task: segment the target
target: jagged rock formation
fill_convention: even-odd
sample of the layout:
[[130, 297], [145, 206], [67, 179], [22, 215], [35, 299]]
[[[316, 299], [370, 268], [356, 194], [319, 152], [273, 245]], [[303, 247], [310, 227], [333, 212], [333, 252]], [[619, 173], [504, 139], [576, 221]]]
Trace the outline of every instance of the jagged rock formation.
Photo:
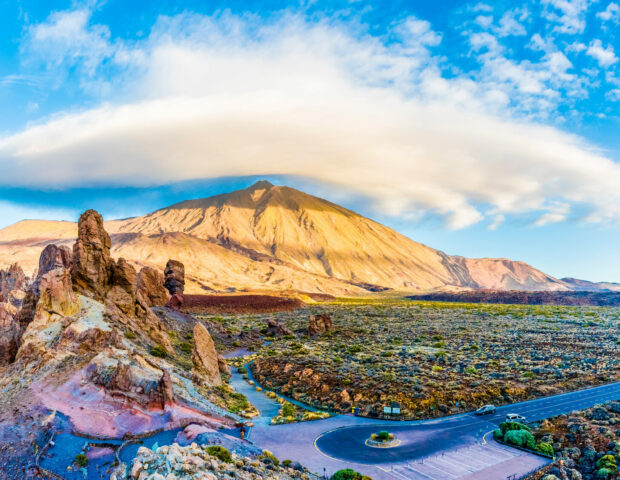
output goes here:
[[274, 319], [270, 318], [267, 323], [266, 335], [272, 337], [277, 337], [289, 335], [293, 335], [292, 331], [282, 323], [279, 322]]
[[318, 315], [311, 315], [309, 320], [308, 333], [309, 336], [319, 335], [323, 334], [332, 330], [333, 324], [331, 317], [327, 314], [320, 314]]
[[170, 294], [170, 295], [183, 294], [185, 285], [185, 269], [184, 264], [176, 260], [170, 259], [167, 263], [164, 273], [165, 278], [164, 285]]
[[103, 220], [100, 214], [93, 210], [88, 210], [80, 216], [78, 223], [78, 238], [73, 247], [73, 254], [71, 271], [74, 287], [78, 293], [101, 301], [105, 298], [112, 274], [112, 262], [110, 253], [111, 241], [109, 235], [104, 229]]
[[196, 372], [204, 378], [207, 385], [219, 385], [222, 383], [220, 373], [220, 367], [218, 359], [218, 355], [212, 338], [205, 326], [199, 322], [194, 327], [193, 332], [194, 346], [192, 359], [195, 367]]
[[137, 289], [149, 306], [163, 306], [169, 301], [170, 296], [164, 285], [164, 275], [158, 270], [148, 266], [141, 269], [138, 275], [138, 280]]
[[15, 264], [10, 265], [8, 269], [0, 270], [0, 302], [6, 301], [10, 292], [14, 290], [22, 289], [25, 285], [26, 281], [25, 275], [21, 267], [16, 262]]

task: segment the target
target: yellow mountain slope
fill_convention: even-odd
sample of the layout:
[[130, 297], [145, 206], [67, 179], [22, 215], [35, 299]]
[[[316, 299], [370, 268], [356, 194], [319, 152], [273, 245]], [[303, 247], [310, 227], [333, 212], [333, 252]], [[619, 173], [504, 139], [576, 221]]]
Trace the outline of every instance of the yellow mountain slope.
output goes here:
[[[391, 229], [335, 204], [285, 186], [274, 186], [267, 182], [258, 182], [250, 188], [203, 199], [185, 201], [140, 217], [106, 222], [106, 228], [112, 235], [114, 255], [124, 257], [137, 263], [163, 267], [168, 258], [176, 258], [184, 262], [193, 289], [289, 289], [351, 295], [386, 289], [408, 291], [455, 287], [540, 290], [566, 290], [565, 284], [523, 263], [502, 259], [470, 259], [450, 256], [408, 238]], [[6, 263], [5, 254], [14, 259], [21, 255], [25, 264], [33, 263], [26, 258], [50, 241], [66, 241], [75, 237], [75, 225], [67, 222], [25, 221], [0, 230], [0, 264]]]

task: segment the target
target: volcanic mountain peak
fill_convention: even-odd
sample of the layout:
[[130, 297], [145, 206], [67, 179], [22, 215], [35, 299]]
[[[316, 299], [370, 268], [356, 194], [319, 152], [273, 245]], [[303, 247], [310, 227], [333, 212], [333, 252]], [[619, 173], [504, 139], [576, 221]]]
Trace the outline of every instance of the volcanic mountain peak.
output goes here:
[[[206, 198], [185, 201], [140, 217], [106, 222], [106, 228], [112, 235], [112, 253], [138, 263], [161, 268], [168, 258], [177, 258], [187, 265], [188, 289], [264, 289], [314, 291], [345, 295], [390, 289], [407, 291], [449, 288], [475, 288], [533, 290], [566, 290], [572, 287], [524, 263], [503, 259], [471, 259], [449, 255], [414, 241], [389, 228], [333, 203], [286, 186], [276, 186], [263, 180], [247, 188]], [[75, 225], [69, 222], [20, 222], [0, 231], [0, 264], [7, 264], [24, 257], [26, 270], [33, 262], [28, 263], [27, 258], [37, 256], [45, 243], [66, 241], [75, 236]]]

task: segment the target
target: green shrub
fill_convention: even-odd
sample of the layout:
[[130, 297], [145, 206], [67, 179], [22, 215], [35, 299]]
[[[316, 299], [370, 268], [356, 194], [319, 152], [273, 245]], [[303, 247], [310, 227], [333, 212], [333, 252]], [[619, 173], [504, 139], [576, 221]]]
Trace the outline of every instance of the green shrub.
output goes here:
[[616, 459], [614, 455], [605, 455], [598, 460], [596, 464], [598, 468], [612, 470], [614, 474], [617, 470], [617, 464]]
[[229, 450], [221, 446], [217, 445], [207, 447], [207, 453], [210, 455], [215, 457], [221, 461], [227, 463], [232, 463], [232, 458], [231, 454]]
[[553, 456], [554, 452], [554, 450], [551, 444], [543, 442], [542, 442], [537, 445], [536, 446], [536, 451], [551, 456]]
[[369, 477], [361, 474], [351, 469], [344, 469], [336, 472], [330, 478], [330, 480], [373, 480]]
[[278, 466], [280, 462], [279, 461], [270, 451], [264, 450], [263, 451], [262, 455], [259, 456], [259, 459], [264, 460], [268, 459], [269, 460], [276, 466]]
[[504, 442], [521, 447], [531, 449], [533, 450], [535, 448], [536, 444], [535, 440], [533, 436], [529, 431], [525, 430], [510, 430], [505, 433], [504, 438]]
[[493, 431], [493, 435], [494, 439], [501, 441], [503, 441], [503, 436], [504, 436], [501, 430], [497, 429]]
[[524, 430], [530, 432], [532, 431], [529, 427], [518, 422], [502, 422], [499, 426], [501, 430], [503, 435], [505, 435], [507, 431], [518, 430]]
[[247, 374], [248, 372], [247, 368], [244, 366], [242, 366], [237, 368], [238, 373], [243, 374]]
[[468, 374], [476, 374], [477, 372], [477, 370], [473, 367], [468, 367], [465, 369], [465, 373]]
[[161, 358], [165, 358], [167, 357], [167, 353], [165, 349], [160, 345], [156, 345], [152, 347], [151, 346], [150, 353], [152, 355]]
[[388, 431], [383, 430], [383, 431], [378, 432], [376, 436], [376, 439], [380, 441], [386, 441], [390, 439], [390, 435]]
[[282, 416], [289, 417], [290, 417], [294, 416], [295, 412], [295, 408], [293, 404], [287, 402], [283, 405], [282, 410]]
[[189, 353], [192, 352], [193, 348], [191, 344], [187, 342], [184, 342], [179, 345], [180, 350], [185, 353]]
[[131, 340], [136, 338], [136, 337], [135, 333], [132, 332], [128, 330], [129, 331], [126, 331], [124, 335], [125, 335], [126, 338]]
[[88, 459], [86, 455], [82, 453], [79, 454], [75, 456], [75, 463], [81, 468], [82, 468], [86, 467], [88, 463]]

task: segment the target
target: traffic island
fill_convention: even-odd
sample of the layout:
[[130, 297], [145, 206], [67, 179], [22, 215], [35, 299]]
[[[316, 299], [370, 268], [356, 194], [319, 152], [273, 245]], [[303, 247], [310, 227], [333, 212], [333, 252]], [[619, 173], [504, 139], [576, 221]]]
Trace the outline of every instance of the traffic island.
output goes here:
[[391, 448], [399, 446], [402, 442], [394, 436], [395, 435], [386, 431], [380, 431], [380, 432], [372, 434], [370, 438], [366, 440], [365, 444], [370, 447], [377, 448]]

